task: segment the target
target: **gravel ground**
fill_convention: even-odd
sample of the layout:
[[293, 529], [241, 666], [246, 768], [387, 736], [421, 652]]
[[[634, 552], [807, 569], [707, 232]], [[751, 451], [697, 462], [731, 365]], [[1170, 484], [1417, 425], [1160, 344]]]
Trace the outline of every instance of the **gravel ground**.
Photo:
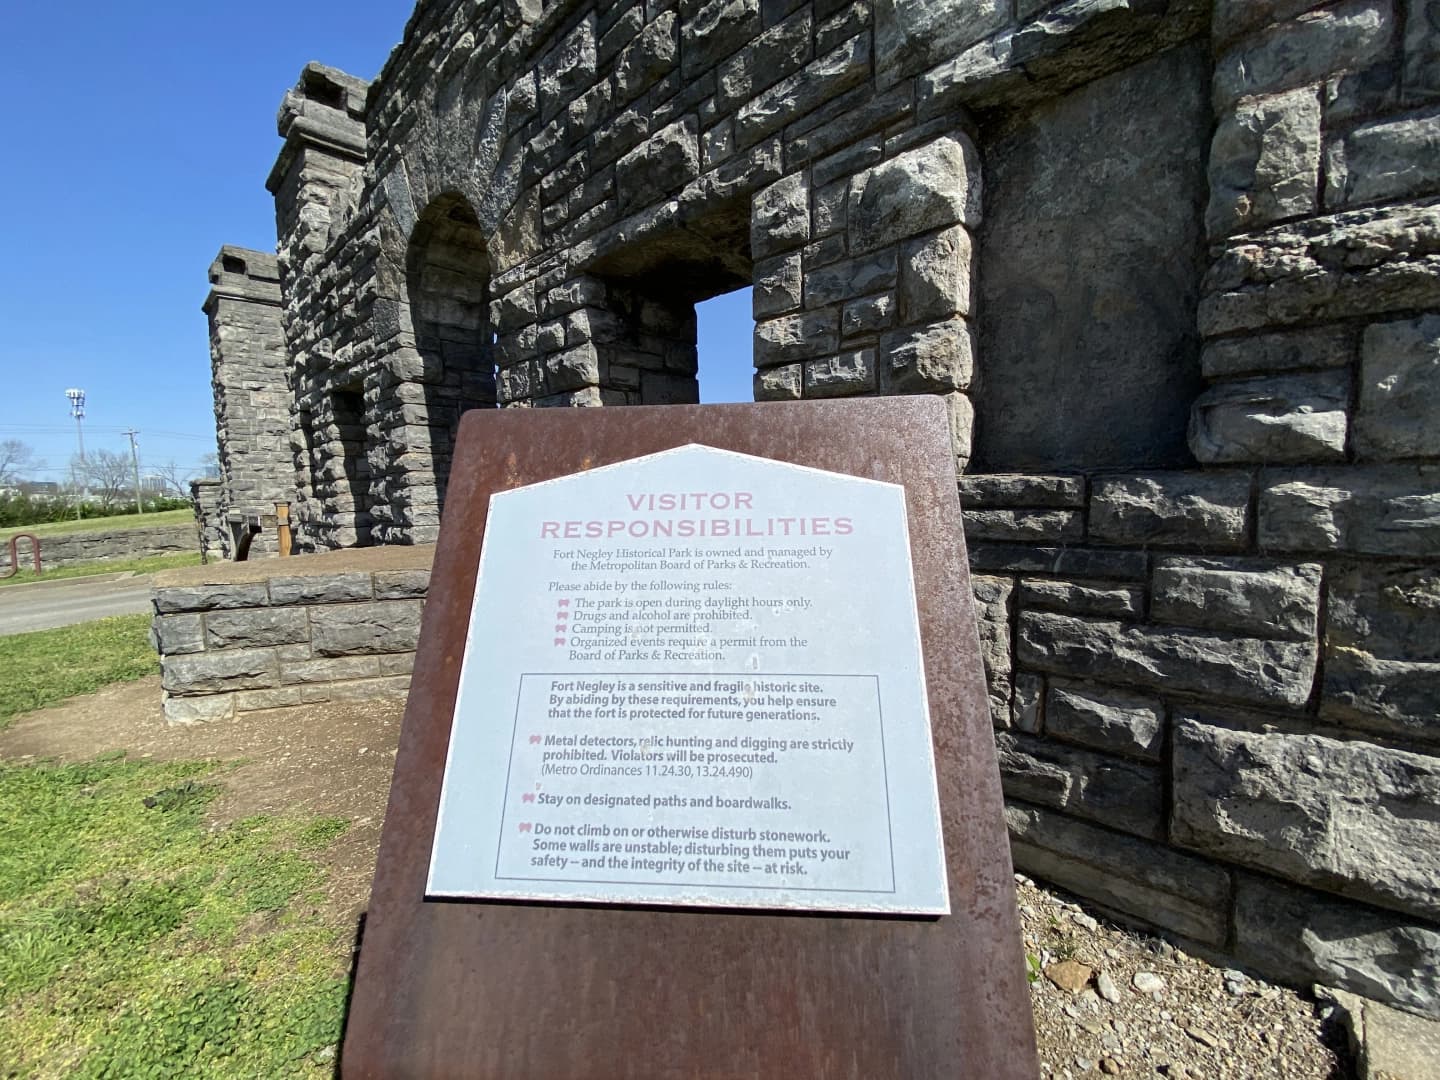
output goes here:
[[1345, 1080], [1352, 1075], [1347, 1061], [1331, 1047], [1343, 1047], [1345, 1036], [1319, 1021], [1315, 1003], [1297, 992], [1234, 971], [1217, 968], [1166, 943], [1097, 920], [1063, 897], [1017, 874], [1017, 886], [1043, 1077], [1070, 1078], [1107, 1075], [1222, 1080], [1229, 1078], [1285, 1078], [1289, 1080]]

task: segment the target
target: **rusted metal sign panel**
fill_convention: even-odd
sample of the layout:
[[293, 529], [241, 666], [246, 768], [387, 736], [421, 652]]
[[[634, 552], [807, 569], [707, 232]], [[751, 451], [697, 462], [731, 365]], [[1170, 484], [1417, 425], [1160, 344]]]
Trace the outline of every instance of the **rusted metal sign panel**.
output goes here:
[[[1037, 1067], [1011, 874], [943, 403], [928, 397], [789, 404], [469, 413], [462, 423], [344, 1043], [342, 1071], [352, 1077], [1034, 1077]], [[608, 620], [574, 602], [614, 592], [623, 579], [629, 595], [684, 599], [684, 583], [723, 582], [759, 603], [748, 617], [668, 619]], [[838, 557], [839, 531], [775, 538], [773, 518], [833, 519], [878, 514], [877, 537], [907, 535], [911, 562], [884, 545], [827, 583], [822, 568], [764, 565]], [[486, 581], [520, 575], [501, 623], [476, 587], [490, 514], [498, 554], [512, 504], [516, 544], [533, 527], [532, 553], [486, 568]], [[711, 549], [695, 536], [627, 536], [633, 521], [720, 519], [742, 520], [737, 544]], [[620, 829], [694, 829], [707, 808], [721, 830], [754, 831], [757, 839], [656, 835], [662, 851], [606, 851]], [[784, 472], [754, 458], [877, 482], [869, 485], [810, 473], [812, 488], [781, 508], [768, 493]], [[758, 566], [615, 570], [655, 544], [677, 549], [667, 562], [757, 560]], [[570, 859], [625, 860], [614, 892], [577, 879]], [[894, 859], [895, 915], [853, 900]], [[694, 708], [741, 714], [712, 719], [711, 751], [669, 713]], [[789, 910], [809, 872], [825, 876], [821, 915]], [[643, 495], [717, 495], [729, 487], [726, 508], [709, 499], [701, 515]], [[764, 846], [761, 830], [795, 837], [774, 860], [717, 849]], [[585, 762], [618, 768], [690, 766], [690, 775], [579, 773]], [[578, 474], [599, 481], [556, 500], [534, 485]], [[607, 490], [605, 475], [633, 479], [647, 468], [665, 488]], [[860, 852], [854, 867], [833, 870], [807, 849]], [[779, 761], [784, 743], [823, 743], [808, 761]], [[828, 614], [800, 603], [882, 593]], [[687, 842], [715, 846], [718, 871], [682, 852]], [[662, 819], [634, 799], [685, 800]], [[889, 776], [888, 796], [875, 796], [873, 765], [878, 755]], [[907, 604], [918, 614], [918, 652], [905, 642]], [[928, 877], [932, 856], [943, 836], [943, 878]], [[873, 821], [888, 808], [891, 851]], [[616, 744], [643, 722], [643, 747]], [[564, 564], [535, 583], [538, 559]], [[891, 687], [918, 658], [908, 691]], [[882, 508], [886, 500], [905, 516], [902, 531]], [[875, 618], [889, 640], [878, 642], [862, 619]], [[739, 806], [691, 806], [689, 799], [738, 801]], [[704, 760], [706, 753], [777, 760]], [[620, 492], [620, 512], [596, 504]], [[629, 724], [599, 712], [624, 707]], [[623, 643], [604, 627], [622, 622]]]

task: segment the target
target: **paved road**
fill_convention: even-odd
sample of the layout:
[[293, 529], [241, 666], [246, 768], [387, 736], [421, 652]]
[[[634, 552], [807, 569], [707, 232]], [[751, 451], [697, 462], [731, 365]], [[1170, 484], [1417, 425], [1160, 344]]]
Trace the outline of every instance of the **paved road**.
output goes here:
[[0, 586], [0, 636], [67, 625], [114, 615], [147, 612], [151, 609], [149, 576], [132, 574], [119, 577], [76, 578], [22, 585]]

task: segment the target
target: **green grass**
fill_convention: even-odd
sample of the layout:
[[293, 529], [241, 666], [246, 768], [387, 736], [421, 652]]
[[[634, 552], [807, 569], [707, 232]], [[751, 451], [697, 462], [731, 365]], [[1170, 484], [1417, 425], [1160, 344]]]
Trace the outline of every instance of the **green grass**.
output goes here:
[[[178, 509], [142, 514], [118, 515], [54, 522], [24, 526], [6, 527], [0, 530], [0, 542], [8, 548], [8, 542], [11, 536], [20, 533], [30, 533], [41, 538], [83, 532], [115, 532], [154, 526], [188, 523], [194, 520], [193, 511], [182, 508]], [[28, 552], [28, 545], [21, 542], [22, 560]]]
[[143, 614], [113, 617], [60, 628], [0, 637], [0, 729], [16, 714], [36, 709], [70, 696], [91, 692], [113, 682], [137, 679], [159, 671], [158, 658], [148, 639], [150, 615]]
[[331, 1074], [328, 1048], [340, 1038], [350, 934], [322, 922], [313, 905], [324, 872], [319, 856], [348, 825], [338, 818], [256, 817], [218, 828], [206, 826], [205, 809], [216, 793], [213, 780], [223, 766], [212, 763], [141, 763], [112, 757], [75, 765], [0, 765], [0, 1037], [6, 1077], [319, 1077]]
[[[126, 560], [102, 560], [69, 564], [37, 574], [31, 569], [23, 569], [12, 577], [0, 579], [0, 587], [16, 584], [100, 575], [131, 571], [139, 573], [149, 573], [201, 564], [199, 552]], [[26, 549], [22, 546], [21, 566], [27, 566]], [[5, 561], [8, 569], [8, 555], [4, 555]]]

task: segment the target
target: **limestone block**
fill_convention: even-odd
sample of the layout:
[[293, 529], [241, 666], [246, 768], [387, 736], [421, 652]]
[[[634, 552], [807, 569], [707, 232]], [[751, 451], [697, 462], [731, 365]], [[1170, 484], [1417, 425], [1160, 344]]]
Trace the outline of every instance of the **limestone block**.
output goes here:
[[805, 275], [804, 288], [806, 306], [812, 308], [821, 307], [853, 298], [887, 290], [894, 286], [897, 278], [896, 249], [890, 248], [875, 253], [810, 271]]
[[841, 328], [842, 340], [863, 336], [887, 329], [894, 324], [895, 304], [893, 294], [887, 293], [849, 302], [842, 307]]
[[1341, 741], [1317, 735], [1237, 731], [1211, 725], [1202, 715], [1177, 717], [1173, 735], [1171, 840], [1181, 845], [1322, 889], [1433, 919], [1440, 917], [1440, 864], [1433, 855], [1440, 846], [1440, 817], [1433, 812], [1440, 799], [1440, 760], [1357, 741]]
[[422, 602], [411, 600], [393, 600], [359, 604], [316, 608], [311, 611], [312, 644], [316, 655], [322, 657], [414, 651], [418, 640]]
[[1022, 611], [1018, 627], [1018, 660], [1027, 666], [1056, 674], [1118, 682], [1154, 690], [1199, 693], [1221, 700], [1302, 707], [1309, 697], [1316, 667], [1316, 644], [1248, 638], [1208, 631], [1139, 625], [1032, 610]]
[[962, 504], [967, 507], [998, 506], [1065, 507], [1084, 507], [1085, 480], [1081, 476], [1052, 476], [1012, 473], [1008, 474], [990, 474], [967, 474], [960, 477], [958, 483]]
[[1062, 575], [1068, 577], [1097, 578], [1120, 580], [1142, 581], [1148, 576], [1148, 557], [1145, 551], [1107, 549], [1070, 546], [1061, 547], [1034, 545], [976, 543], [968, 545], [972, 568], [981, 572], [1030, 573]]
[[1227, 44], [1240, 35], [1320, 7], [1330, 0], [1215, 0], [1212, 17], [1212, 36], [1217, 44]]
[[430, 574], [428, 569], [420, 570], [403, 570], [377, 571], [374, 576], [374, 591], [375, 599], [380, 600], [414, 598], [424, 598], [428, 593]]
[[1405, 25], [1403, 79], [1407, 99], [1416, 101], [1433, 98], [1440, 94], [1440, 14], [1436, 11], [1435, 0], [1405, 0]]
[[736, 114], [736, 146], [745, 147], [799, 119], [849, 89], [866, 81], [871, 73], [869, 34], [861, 33], [810, 63], [802, 70], [782, 80], [742, 106]]
[[1316, 211], [1321, 148], [1319, 97], [1314, 87], [1304, 87], [1287, 93], [1244, 101], [1222, 117], [1212, 141], [1209, 162], [1211, 195], [1206, 217], [1207, 231], [1217, 237], [1243, 228], [1252, 228], [1285, 218]]
[[596, 75], [597, 56], [594, 29], [594, 14], [586, 16], [557, 46], [541, 59], [538, 70], [540, 99], [544, 116], [548, 118], [563, 109], [593, 83]]
[[753, 392], [755, 401], [792, 400], [801, 398], [803, 382], [802, 364], [797, 362], [757, 370], [753, 377]]
[[1055, 509], [966, 509], [962, 511], [964, 528], [967, 539], [1000, 541], [1035, 542], [1077, 540], [1083, 537], [1084, 529], [1083, 514], [1077, 510]]
[[1206, 341], [1201, 353], [1201, 372], [1208, 379], [1220, 379], [1240, 375], [1279, 372], [1295, 369], [1334, 368], [1347, 366], [1354, 354], [1354, 335], [1346, 326], [1317, 328]]
[[1229, 876], [1223, 869], [1163, 845], [1106, 830], [1055, 812], [1008, 800], [1005, 814], [1011, 838], [1012, 854], [1017, 868], [1100, 903], [1196, 941], [1222, 946], [1226, 939], [1230, 892]]
[[783, 316], [756, 323], [755, 336], [755, 362], [758, 369], [838, 352], [838, 308]]
[[296, 607], [284, 608], [273, 607], [253, 610], [218, 611], [206, 616], [206, 641], [211, 649], [243, 648], [289, 644], [307, 640], [309, 635], [307, 617], [304, 609]]
[[528, 283], [491, 302], [490, 311], [490, 319], [492, 326], [499, 335], [510, 336], [529, 326], [535, 322], [537, 317], [537, 300], [533, 285]]
[[1326, 146], [1326, 207], [1335, 208], [1431, 193], [1440, 188], [1440, 113], [1431, 111], [1423, 114], [1361, 125]]
[[1015, 730], [1029, 734], [1038, 734], [1044, 725], [1045, 681], [1042, 677], [1027, 673], [1019, 673], [1014, 676], [1014, 688], [1011, 706], [1011, 725]]
[[1140, 617], [1144, 610], [1144, 590], [1138, 587], [1117, 585], [1112, 586], [1090, 585], [1073, 581], [1026, 578], [1021, 583], [1021, 600], [1028, 607], [1036, 607], [1076, 614], [1085, 614]]
[[1011, 672], [1012, 666], [1010, 643], [1010, 616], [1013, 581], [1007, 578], [974, 575], [971, 579], [972, 592], [975, 596], [981, 656], [986, 675], [992, 720], [996, 728], [1007, 728], [1010, 723]]
[[643, 143], [620, 158], [616, 165], [616, 186], [620, 213], [630, 213], [642, 209], [682, 187], [699, 174], [698, 122], [694, 116], [687, 116], [657, 131]]
[[687, 81], [734, 52], [761, 32], [760, 0], [709, 0], [708, 3], [695, 5], [696, 10], [687, 14], [682, 27], [682, 72]]
[[1242, 874], [1238, 877], [1235, 912], [1236, 950], [1241, 960], [1274, 977], [1296, 984], [1320, 982], [1434, 1016], [1440, 1016], [1440, 930], [1400, 915], [1328, 897], [1255, 875]]
[[1432, 567], [1357, 563], [1335, 569], [1330, 579], [1325, 641], [1326, 659], [1320, 711], [1323, 718], [1364, 729], [1391, 733], [1430, 742], [1440, 741], [1440, 721], [1434, 704], [1440, 700], [1440, 581]]
[[1039, 738], [1002, 732], [995, 735], [1002, 783], [1007, 800], [1015, 798], [1056, 809], [1150, 839], [1164, 838], [1161, 773], [1156, 767], [1081, 750]]
[[1232, 238], [1207, 274], [1197, 322], [1205, 337], [1307, 322], [1326, 322], [1354, 316], [1373, 317], [1382, 312], [1440, 307], [1440, 203], [1417, 203], [1351, 211], [1274, 228], [1258, 236]]
[[1428, 315], [1413, 319], [1368, 326], [1362, 340], [1358, 406], [1355, 419], [1355, 446], [1358, 457], [1372, 459], [1440, 456], [1440, 316]]
[[373, 588], [371, 575], [367, 571], [341, 574], [270, 578], [270, 601], [276, 605], [313, 604], [325, 604], [371, 599]]
[[153, 595], [153, 604], [157, 613], [164, 614], [188, 611], [207, 611], [225, 609], [261, 607], [270, 602], [264, 582], [232, 585], [157, 586]]
[[234, 715], [235, 709], [234, 701], [235, 695], [231, 693], [218, 693], [205, 696], [187, 697], [165, 696], [163, 703], [163, 714], [168, 724], [187, 724], [222, 719], [228, 719]]
[[587, 343], [545, 357], [543, 362], [545, 385], [549, 393], [574, 391], [598, 385], [600, 381], [599, 357], [595, 345]]
[[843, 232], [846, 224], [846, 208], [848, 197], [848, 180], [842, 179], [827, 184], [815, 190], [813, 201], [812, 220], [812, 235], [818, 238]]
[[[873, 164], [882, 157], [882, 153], [870, 153], [869, 148], [879, 143], [878, 137], [856, 142], [856, 136], [868, 132], [900, 129], [913, 110], [913, 94], [909, 85], [901, 85], [885, 93], [860, 98], [858, 94], [845, 98], [845, 104], [853, 106], [840, 111], [833, 105], [817, 111], [813, 117], [818, 120], [835, 113], [834, 118], [813, 127], [807, 127], [809, 121], [802, 121], [786, 132], [785, 147], [786, 160], [793, 165], [818, 159], [816, 184], [823, 183], [818, 177], [829, 175], [824, 183], [841, 174], [848, 180], [849, 175]], [[840, 161], [851, 160], [850, 167], [842, 167]], [[904, 137], [914, 142], [914, 135]]]
[[1192, 408], [1188, 441], [1197, 460], [1205, 464], [1266, 463], [1343, 460], [1348, 427], [1349, 373], [1337, 371], [1222, 382], [1204, 390]]
[[819, 398], [874, 393], [876, 377], [874, 349], [862, 349], [804, 363], [804, 384], [803, 393], [806, 398]]
[[[736, 108], [765, 88], [802, 67], [810, 57], [812, 19], [810, 9], [806, 7], [792, 14], [779, 24], [772, 26], [718, 69], [716, 81], [716, 99], [718, 108], [725, 112]], [[831, 46], [821, 46], [819, 51], [824, 54]]]
[[678, 52], [675, 12], [664, 12], [644, 28], [636, 38], [622, 50], [615, 65], [614, 74], [615, 95], [618, 102], [628, 102], [663, 76], [674, 66]]
[[1261, 547], [1276, 551], [1343, 551], [1379, 555], [1433, 556], [1440, 551], [1440, 467], [1430, 465], [1277, 470], [1265, 473], [1260, 491], [1258, 538]]
[[1164, 731], [1164, 706], [1159, 700], [1109, 687], [1052, 678], [1049, 682], [1045, 711], [1047, 735], [1110, 753], [1156, 762], [1160, 760]]
[[1010, 14], [1009, 0], [969, 0], [961, 4], [943, 0], [876, 0], [873, 30], [876, 38], [877, 82], [882, 88], [893, 84], [905, 76], [917, 73], [963, 50], [1007, 25]]
[[947, 136], [901, 154], [855, 177], [851, 183], [847, 213], [849, 243], [852, 251], [867, 251], [962, 222], [972, 226], [978, 224], [980, 209], [980, 170], [974, 146], [962, 138]]
[[161, 656], [203, 651], [205, 644], [202, 617], [198, 614], [177, 614], [173, 615], [157, 615], [151, 622], [151, 644]]
[[1308, 642], [1316, 637], [1322, 568], [1317, 564], [1298, 564], [1258, 559], [1224, 558], [1164, 558], [1157, 562], [1152, 581], [1151, 616], [1159, 621], [1207, 629], [1235, 631], [1246, 635]]
[[951, 437], [952, 449], [955, 455], [957, 471], [962, 472], [967, 468], [973, 451], [975, 412], [973, 403], [968, 393], [956, 391], [951, 393], [939, 395], [946, 404]]
[[955, 314], [969, 315], [971, 310], [971, 283], [972, 245], [968, 231], [959, 225], [908, 243], [903, 248], [900, 285], [898, 295], [901, 319], [907, 323], [919, 323], [948, 317]]
[[297, 687], [278, 687], [278, 688], [242, 691], [229, 696], [233, 697], [234, 708], [237, 713], [294, 706], [302, 703], [301, 695]]
[[802, 303], [801, 255], [796, 253], [756, 263], [754, 285], [752, 291], [752, 314], [757, 320], [766, 316], [784, 313], [798, 309]]
[[199, 695], [249, 689], [267, 688], [275, 685], [278, 677], [277, 662], [273, 648], [229, 649], [162, 658], [162, 686], [169, 693], [179, 695]]
[[1196, 544], [1224, 548], [1239, 548], [1245, 544], [1250, 490], [1250, 478], [1241, 472], [1176, 472], [1097, 478], [1092, 483], [1090, 514], [1090, 537], [1107, 542], [1170, 545]]
[[882, 336], [879, 349], [882, 390], [888, 392], [941, 392], [969, 387], [973, 374], [973, 345], [970, 327], [963, 319], [957, 318], [916, 328], [890, 332]]
[[810, 211], [809, 204], [809, 182], [804, 173], [796, 173], [779, 180], [757, 193], [753, 200], [751, 222], [751, 250], [755, 258], [759, 259], [801, 246], [809, 240]]
[[373, 655], [361, 655], [302, 660], [280, 664], [280, 683], [288, 685], [333, 682], [350, 679], [376, 677], [380, 675], [380, 657]]
[[1218, 109], [1242, 97], [1266, 94], [1316, 83], [1337, 70], [1366, 68], [1385, 58], [1394, 31], [1390, 0], [1346, 0], [1329, 8], [1310, 12], [1279, 24], [1265, 32], [1244, 39], [1217, 58], [1214, 77], [1214, 98]]

